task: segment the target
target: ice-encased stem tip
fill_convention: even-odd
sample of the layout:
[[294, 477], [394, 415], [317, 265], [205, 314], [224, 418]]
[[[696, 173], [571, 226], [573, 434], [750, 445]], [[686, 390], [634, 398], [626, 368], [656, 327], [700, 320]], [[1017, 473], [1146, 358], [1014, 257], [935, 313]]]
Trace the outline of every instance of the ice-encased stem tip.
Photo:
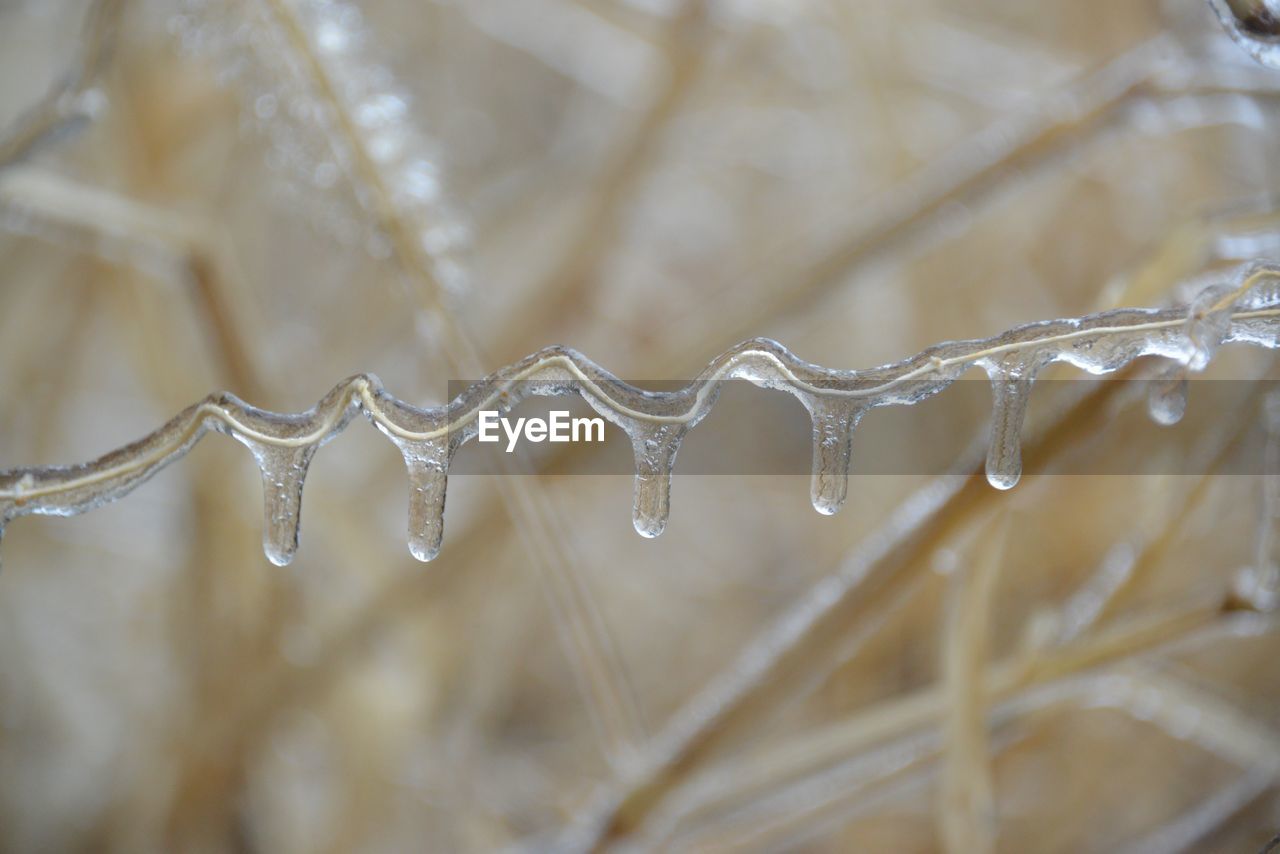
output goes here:
[[677, 452], [686, 431], [681, 426], [664, 425], [636, 430], [632, 436], [636, 467], [633, 523], [637, 532], [647, 538], [657, 537], [664, 531], [669, 517], [671, 477]]
[[1015, 486], [1020, 479], [1022, 471], [1021, 446], [1021, 432], [1034, 379], [1029, 371], [995, 368], [990, 373], [993, 396], [992, 418], [985, 473], [990, 484], [997, 489], [1006, 490]]
[[815, 509], [826, 516], [837, 512], [846, 501], [851, 461], [852, 435], [865, 410], [857, 402], [815, 399], [809, 406], [813, 428], [813, 464], [811, 484], [811, 499]]
[[421, 561], [430, 561], [438, 555], [442, 544], [447, 483], [446, 465], [438, 462], [419, 458], [410, 459], [406, 453], [406, 463], [409, 481], [408, 536], [409, 549], [413, 557]]
[[267, 558], [278, 566], [288, 565], [296, 553], [299, 542], [301, 497], [304, 483], [310, 462], [316, 449], [315, 445], [310, 444], [297, 447], [261, 445], [251, 446], [261, 472], [264, 489], [264, 523], [263, 546]]

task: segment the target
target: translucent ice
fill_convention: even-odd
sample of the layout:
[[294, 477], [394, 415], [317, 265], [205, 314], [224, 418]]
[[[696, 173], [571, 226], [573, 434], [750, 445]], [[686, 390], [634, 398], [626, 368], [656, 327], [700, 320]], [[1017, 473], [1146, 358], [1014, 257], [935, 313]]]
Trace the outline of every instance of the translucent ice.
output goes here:
[[1269, 67], [1280, 69], [1280, 5], [1273, 0], [1210, 0], [1210, 4], [1232, 38], [1257, 61]]
[[250, 449], [262, 473], [265, 493], [264, 551], [274, 563], [287, 564], [297, 549], [302, 488], [313, 454], [361, 412], [401, 451], [409, 475], [409, 551], [428, 561], [440, 551], [449, 464], [459, 446], [475, 437], [481, 409], [509, 409], [525, 397], [579, 394], [602, 415], [623, 429], [632, 442], [636, 467], [634, 525], [643, 536], [654, 537], [664, 531], [670, 511], [672, 470], [683, 437], [713, 408], [722, 382], [737, 378], [796, 396], [813, 420], [812, 502], [819, 513], [835, 513], [847, 494], [852, 433], [867, 411], [881, 406], [914, 404], [947, 388], [971, 367], [984, 368], [992, 384], [994, 404], [986, 476], [997, 489], [1013, 488], [1022, 473], [1020, 436], [1035, 375], [1045, 366], [1062, 360], [1096, 375], [1115, 371], [1142, 355], [1167, 358], [1172, 366], [1150, 399], [1152, 414], [1164, 424], [1177, 419], [1185, 405], [1184, 372], [1203, 368], [1223, 343], [1240, 342], [1275, 348], [1280, 345], [1280, 267], [1257, 263], [1240, 268], [1227, 285], [1205, 291], [1188, 306], [1143, 310], [1129, 309], [1019, 326], [992, 338], [940, 344], [901, 362], [864, 370], [832, 370], [801, 360], [776, 341], [752, 338], [716, 357], [688, 386], [673, 392], [650, 392], [627, 384], [575, 351], [559, 347], [546, 348], [475, 383], [446, 405], [420, 410], [386, 393], [376, 378], [364, 374], [342, 382], [309, 411], [290, 415], [259, 410], [229, 395], [213, 395], [183, 412], [149, 436], [94, 461], [78, 465], [12, 469], [0, 473], [0, 525], [27, 514], [72, 515], [121, 497], [186, 451], [210, 429], [231, 435]]

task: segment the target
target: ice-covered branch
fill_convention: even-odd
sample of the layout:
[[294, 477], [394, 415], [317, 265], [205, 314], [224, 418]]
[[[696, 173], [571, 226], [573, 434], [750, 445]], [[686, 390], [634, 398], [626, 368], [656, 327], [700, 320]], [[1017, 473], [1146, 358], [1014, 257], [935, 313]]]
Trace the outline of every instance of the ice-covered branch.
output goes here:
[[[1187, 306], [1158, 309], [1120, 309], [1077, 318], [1027, 324], [990, 338], [938, 344], [900, 362], [863, 370], [835, 370], [804, 362], [776, 341], [754, 338], [727, 350], [681, 391], [651, 392], [631, 386], [576, 351], [560, 347], [546, 348], [479, 381], [446, 405], [422, 410], [389, 395], [373, 375], [357, 375], [338, 385], [310, 410], [296, 415], [259, 410], [228, 394], [214, 394], [184, 411], [148, 437], [81, 465], [21, 468], [0, 472], [0, 522], [27, 514], [72, 515], [121, 497], [191, 448], [210, 429], [230, 435], [250, 448], [262, 473], [266, 498], [264, 548], [273, 563], [288, 564], [296, 550], [302, 487], [313, 454], [362, 413], [403, 453], [410, 480], [410, 551], [427, 561], [440, 550], [448, 466], [458, 447], [476, 436], [480, 410], [509, 410], [526, 397], [577, 394], [631, 437], [637, 465], [634, 523], [641, 535], [656, 536], [664, 529], [668, 513], [671, 471], [683, 437], [712, 409], [722, 382], [736, 378], [793, 394], [812, 415], [814, 444], [812, 500], [819, 512], [834, 513], [846, 497], [852, 432], [866, 411], [881, 406], [914, 404], [944, 390], [972, 366], [985, 370], [993, 386], [993, 414], [986, 476], [1002, 490], [1015, 486], [1021, 472], [1020, 434], [1028, 396], [1038, 372], [1051, 363], [1066, 362], [1095, 375], [1113, 372], [1142, 356], [1160, 356], [1192, 370], [1203, 370], [1221, 343], [1244, 342], [1275, 349], [1280, 343], [1280, 267], [1259, 262], [1239, 269], [1233, 282], [1207, 288]], [[1166, 416], [1171, 408], [1162, 398], [1156, 410]]]

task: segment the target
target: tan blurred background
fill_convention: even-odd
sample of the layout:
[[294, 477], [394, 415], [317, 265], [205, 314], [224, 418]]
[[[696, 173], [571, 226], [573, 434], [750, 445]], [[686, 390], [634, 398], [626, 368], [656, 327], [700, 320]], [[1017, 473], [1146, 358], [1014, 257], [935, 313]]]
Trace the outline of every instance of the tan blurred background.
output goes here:
[[[0, 849], [7, 851], [377, 852], [589, 849], [908, 852], [1259, 851], [1280, 827], [1280, 649], [1275, 618], [1231, 592], [1242, 569], [1270, 567], [1273, 500], [1260, 473], [1270, 446], [1260, 384], [1237, 382], [1226, 404], [1193, 393], [1184, 423], [1160, 429], [1119, 385], [1049, 390], [1033, 404], [1027, 478], [1012, 492], [920, 474], [858, 476], [859, 459], [968, 442], [986, 430], [986, 406], [871, 413], [892, 426], [855, 445], [849, 504], [833, 519], [812, 511], [807, 476], [676, 475], [668, 531], [650, 542], [631, 530], [631, 476], [593, 473], [589, 448], [540, 460], [540, 476], [452, 478], [443, 552], [423, 565], [405, 551], [405, 472], [398, 453], [361, 422], [320, 452], [307, 485], [301, 551], [284, 570], [262, 556], [260, 476], [241, 447], [216, 434], [126, 499], [72, 519], [21, 518], [5, 531], [0, 576]], [[87, 460], [141, 436], [207, 393], [223, 388], [271, 411], [302, 411], [348, 374], [375, 372], [395, 395], [419, 405], [548, 343], [573, 346], [628, 380], [686, 379], [740, 338], [768, 334], [820, 365], [860, 368], [902, 358], [940, 340], [989, 336], [1017, 323], [1169, 301], [1179, 281], [1280, 251], [1280, 73], [1255, 64], [1197, 0], [367, 0], [0, 0], [0, 468]], [[740, 443], [744, 455], [794, 454], [807, 437], [753, 434], [752, 408], [768, 391], [734, 392], [687, 443]], [[1208, 376], [1262, 377], [1266, 354], [1228, 351]], [[1114, 476], [1053, 475], [1084, 459], [1114, 462]]]

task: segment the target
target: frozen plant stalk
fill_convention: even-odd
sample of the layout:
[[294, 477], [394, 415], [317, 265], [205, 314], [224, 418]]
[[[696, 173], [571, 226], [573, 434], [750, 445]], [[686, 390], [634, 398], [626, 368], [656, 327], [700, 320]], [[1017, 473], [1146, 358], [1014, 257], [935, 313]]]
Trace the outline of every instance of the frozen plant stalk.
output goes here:
[[[410, 551], [420, 560], [429, 560], [440, 551], [448, 467], [457, 448], [477, 435], [480, 410], [509, 409], [528, 397], [576, 393], [630, 436], [636, 455], [635, 529], [654, 538], [666, 528], [671, 476], [681, 440], [713, 407], [722, 381], [738, 378], [795, 395], [811, 414], [814, 440], [813, 503], [820, 513], [835, 513], [846, 495], [853, 432], [865, 412], [876, 407], [914, 404], [944, 390], [972, 366], [984, 369], [992, 382], [994, 406], [986, 475], [995, 488], [1012, 488], [1021, 474], [1020, 434], [1035, 374], [1049, 364], [1064, 361], [1095, 375], [1113, 372], [1144, 355], [1170, 359], [1178, 372], [1203, 370], [1222, 343], [1242, 342], [1274, 349], [1280, 342], [1280, 267], [1260, 262], [1240, 268], [1230, 286], [1207, 289], [1188, 306], [1159, 309], [1120, 309], [1078, 318], [1028, 324], [987, 339], [942, 343], [898, 363], [862, 370], [835, 370], [804, 362], [776, 341], [752, 338], [714, 359], [692, 383], [675, 392], [650, 392], [630, 386], [573, 349], [548, 347], [475, 383], [447, 405], [422, 410], [386, 394], [377, 378], [362, 374], [345, 380], [304, 414], [278, 414], [256, 409], [228, 394], [212, 395], [141, 440], [83, 465], [11, 469], [0, 474], [0, 532], [10, 519], [27, 514], [72, 515], [119, 498], [187, 451], [210, 429], [229, 434], [250, 448], [262, 472], [266, 498], [264, 546], [269, 560], [286, 565], [296, 551], [302, 488], [311, 458], [319, 447], [341, 432], [359, 411], [401, 450], [410, 483]], [[1180, 388], [1154, 406], [1156, 419], [1165, 423], [1185, 406]]]

